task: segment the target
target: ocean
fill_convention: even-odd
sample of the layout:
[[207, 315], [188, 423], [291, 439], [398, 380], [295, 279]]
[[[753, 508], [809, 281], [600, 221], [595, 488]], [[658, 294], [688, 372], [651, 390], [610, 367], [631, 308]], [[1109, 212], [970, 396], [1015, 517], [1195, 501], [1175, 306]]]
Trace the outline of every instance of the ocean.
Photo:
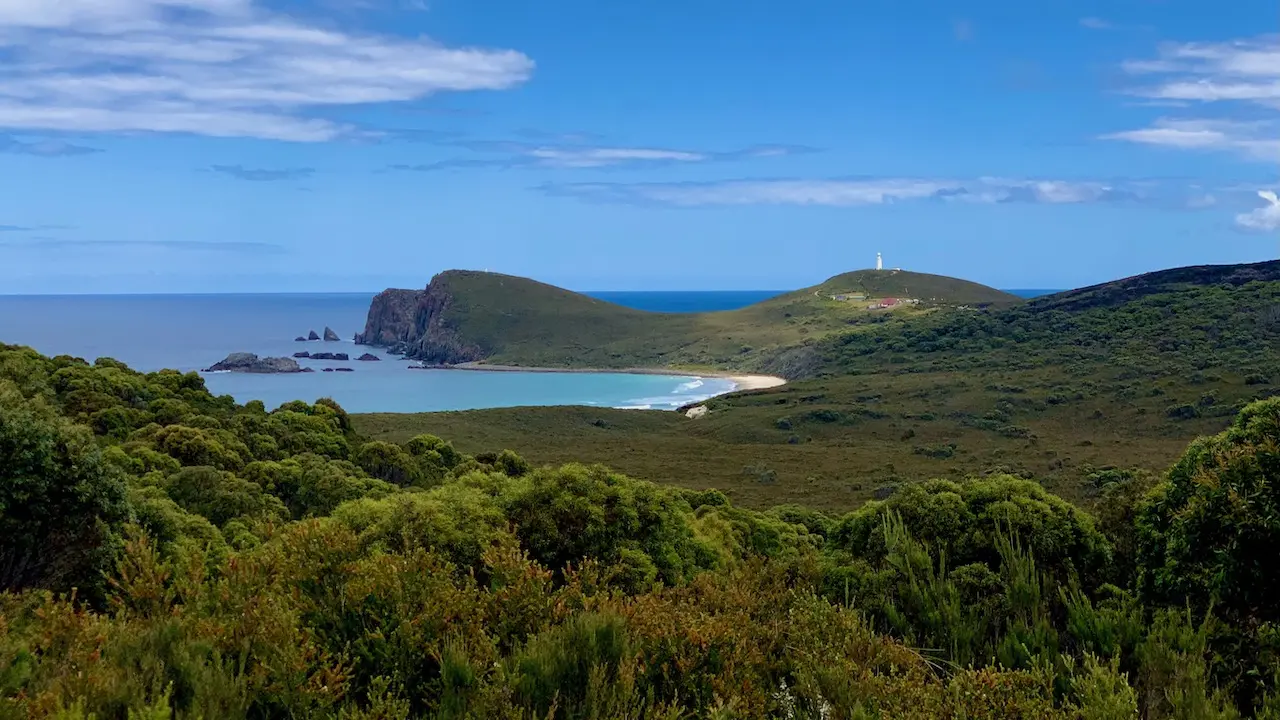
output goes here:
[[[323, 372], [291, 375], [205, 374], [206, 385], [215, 394], [231, 394], [239, 403], [260, 399], [270, 408], [295, 399], [333, 398], [350, 412], [416, 412], [541, 405], [596, 405], [609, 407], [671, 410], [733, 389], [733, 382], [720, 378], [609, 373], [544, 373], [407, 370], [405, 360], [351, 342], [353, 335], [362, 329], [373, 292], [334, 294], [301, 294], [0, 296], [0, 342], [30, 346], [47, 355], [65, 354], [85, 358], [112, 357], [144, 372], [168, 368], [187, 371], [204, 369], [232, 352], [245, 351], [265, 356], [288, 356], [299, 350], [345, 352], [353, 358], [351, 363], [299, 362], [317, 368], [345, 365], [355, 369], [353, 373]], [[691, 312], [732, 309], [768, 298], [776, 292], [611, 292], [590, 294], [616, 303], [658, 312]], [[294, 338], [314, 330], [320, 334], [329, 325], [343, 340], [339, 342], [294, 342]], [[368, 351], [383, 358], [382, 362], [356, 362], [354, 358]]]
[[[206, 385], [215, 394], [231, 394], [239, 403], [260, 399], [270, 408], [295, 399], [333, 398], [350, 412], [421, 412], [521, 406], [574, 405], [670, 410], [733, 390], [733, 382], [722, 378], [611, 373], [547, 373], [408, 370], [404, 360], [350, 341], [363, 327], [373, 293], [321, 294], [124, 295], [0, 296], [0, 342], [30, 346], [47, 355], [66, 354], [91, 360], [108, 356], [145, 372], [168, 368], [184, 371], [205, 369], [232, 352], [245, 351], [264, 356], [288, 356], [299, 350], [345, 352], [352, 356], [352, 373], [319, 373], [320, 368], [340, 365], [323, 361], [299, 361], [319, 372], [294, 375], [205, 374]], [[728, 310], [756, 303], [779, 293], [770, 291], [616, 292], [587, 293], [618, 304], [654, 312], [695, 312]], [[294, 342], [294, 338], [329, 326], [342, 338], [341, 342]], [[353, 359], [368, 351], [382, 358], [381, 362], [358, 362]], [[1017, 290], [1013, 291], [1028, 298], [1052, 291]]]

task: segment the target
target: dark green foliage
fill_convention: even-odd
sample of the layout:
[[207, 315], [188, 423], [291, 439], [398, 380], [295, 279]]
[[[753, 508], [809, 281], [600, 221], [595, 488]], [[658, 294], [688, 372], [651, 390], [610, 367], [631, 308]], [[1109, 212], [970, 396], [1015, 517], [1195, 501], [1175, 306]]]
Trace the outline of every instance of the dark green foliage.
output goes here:
[[1276, 570], [1276, 550], [1280, 543], [1280, 398], [1273, 398], [1247, 406], [1224, 433], [1195, 441], [1147, 500], [1138, 517], [1137, 562], [1141, 591], [1150, 604], [1189, 605], [1200, 618], [1211, 612], [1227, 622], [1216, 641], [1229, 647], [1218, 650], [1237, 660], [1236, 672], [1244, 673], [1263, 684], [1238, 691], [1243, 702], [1254, 702], [1272, 678], [1258, 672], [1280, 656], [1280, 607], [1274, 602], [1280, 589], [1280, 574]]
[[834, 545], [878, 563], [890, 553], [881, 527], [889, 513], [900, 517], [906, 532], [927, 542], [934, 551], [945, 554], [948, 562], [955, 566], [981, 562], [995, 570], [1001, 565], [1000, 537], [1011, 536], [1021, 539], [1043, 569], [1061, 583], [1075, 576], [1094, 583], [1104, 577], [1110, 561], [1110, 546], [1087, 513], [1052, 495], [1036, 483], [1009, 476], [959, 482], [936, 480], [907, 486], [886, 501], [873, 502], [842, 519], [829, 538]]
[[417, 460], [399, 445], [378, 441], [364, 443], [357, 451], [354, 458], [355, 463], [371, 476], [399, 486], [408, 486], [421, 484], [425, 478]]
[[267, 493], [256, 483], [242, 479], [228, 472], [209, 467], [186, 467], [165, 479], [163, 486], [169, 497], [188, 512], [205, 517], [215, 525], [220, 527], [237, 518], [248, 518], [266, 520], [277, 520], [285, 516], [285, 508], [278, 498]]
[[77, 588], [93, 596], [103, 588], [103, 573], [112, 564], [121, 526], [131, 518], [123, 476], [116, 468], [104, 461], [89, 432], [53, 415], [38, 403], [26, 403], [13, 387], [0, 378], [0, 590], [15, 591], [36, 587], [65, 591]]
[[[113, 360], [87, 364], [0, 345], [0, 559], [35, 557], [40, 571], [6, 584], [0, 596], [0, 717], [664, 718], [689, 717], [1223, 718], [1276, 712], [1280, 619], [1274, 611], [1274, 479], [1280, 467], [1280, 398], [1246, 406], [1227, 433], [1194, 443], [1163, 480], [1141, 470], [1085, 466], [1081, 481], [1096, 496], [1096, 517], [1015, 475], [920, 481], [892, 469], [885, 499], [837, 518], [795, 503], [753, 512], [718, 490], [656, 486], [595, 465], [536, 466], [510, 450], [467, 456], [434, 435], [416, 435], [403, 445], [361, 438], [333, 401], [291, 402], [273, 411], [209, 396], [197, 375], [134, 373]], [[876, 422], [892, 421], [877, 390], [861, 389], [847, 406], [800, 405], [788, 415], [817, 432], [875, 431]], [[1001, 398], [965, 418], [1007, 429], [1045, 407], [1038, 387], [1001, 383]], [[753, 485], [782, 485], [777, 433], [764, 426], [765, 453], [746, 466]], [[1227, 413], [1235, 401], [1202, 387], [1196, 408]], [[915, 424], [931, 447], [957, 447]], [[685, 428], [715, 433], [715, 418]], [[894, 446], [902, 444], [900, 427], [884, 434]], [[625, 423], [664, 423], [644, 413]], [[777, 405], [760, 397], [773, 423]]]
[[1139, 525], [1142, 534], [1141, 565], [1145, 568], [1143, 588], [1154, 597], [1163, 599], [1187, 598], [1202, 612], [1212, 603], [1217, 611], [1234, 620], [1280, 622], [1280, 606], [1271, 601], [1280, 594], [1280, 575], [1272, 565], [1280, 540], [1280, 401], [1273, 398], [1251, 405], [1241, 412], [1227, 432], [1194, 442], [1152, 496], [1142, 513]]
[[549, 568], [559, 569], [587, 558], [626, 565], [645, 578], [679, 583], [713, 562], [713, 552], [694, 536], [690, 523], [692, 514], [689, 506], [674, 493], [612, 473], [601, 467], [569, 466], [556, 471], [534, 471], [524, 482], [513, 486], [505, 502], [507, 516], [514, 525], [522, 546], [528, 550], [531, 557]]

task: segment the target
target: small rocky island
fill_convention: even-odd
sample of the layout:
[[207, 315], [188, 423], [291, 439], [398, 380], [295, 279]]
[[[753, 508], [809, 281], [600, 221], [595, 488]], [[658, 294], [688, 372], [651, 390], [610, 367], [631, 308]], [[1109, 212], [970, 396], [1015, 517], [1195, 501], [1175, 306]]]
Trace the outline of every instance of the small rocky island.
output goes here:
[[207, 368], [204, 372], [224, 372], [222, 371], [249, 373], [274, 374], [314, 372], [312, 368], [301, 367], [294, 358], [276, 357], [260, 357], [252, 353], [238, 352], [229, 354], [225, 359]]
[[381, 361], [380, 357], [371, 353], [364, 353], [356, 359], [359, 361]]
[[326, 326], [323, 333], [323, 340], [327, 342], [335, 342], [340, 341], [340, 337], [330, 327]]

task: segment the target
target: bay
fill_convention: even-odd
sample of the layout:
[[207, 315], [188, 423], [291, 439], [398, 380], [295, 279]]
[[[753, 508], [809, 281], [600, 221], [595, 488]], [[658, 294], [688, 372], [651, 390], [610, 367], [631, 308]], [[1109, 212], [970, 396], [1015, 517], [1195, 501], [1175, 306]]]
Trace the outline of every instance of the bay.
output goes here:
[[[0, 296], [0, 342], [30, 346], [46, 355], [70, 355], [91, 360], [109, 356], [143, 372], [169, 368], [186, 372], [206, 368], [232, 352], [245, 351], [264, 356], [288, 356], [299, 350], [347, 352], [352, 362], [300, 361], [318, 372], [295, 375], [204, 374], [210, 392], [232, 395], [238, 402], [261, 400], [270, 408], [295, 399], [333, 398], [350, 412], [416, 412], [521, 406], [584, 405], [671, 410], [733, 389], [728, 379], [617, 373], [547, 373], [408, 370], [406, 361], [350, 341], [363, 328], [372, 293], [315, 294], [123, 295]], [[592, 293], [597, 297], [633, 307], [662, 312], [689, 312], [730, 309], [757, 302], [776, 292], [658, 292]], [[339, 342], [295, 342], [293, 338], [313, 330], [320, 334], [327, 325], [343, 339]], [[353, 359], [368, 351], [382, 358], [380, 362], [358, 362]], [[325, 367], [351, 367], [355, 372], [322, 372]]]

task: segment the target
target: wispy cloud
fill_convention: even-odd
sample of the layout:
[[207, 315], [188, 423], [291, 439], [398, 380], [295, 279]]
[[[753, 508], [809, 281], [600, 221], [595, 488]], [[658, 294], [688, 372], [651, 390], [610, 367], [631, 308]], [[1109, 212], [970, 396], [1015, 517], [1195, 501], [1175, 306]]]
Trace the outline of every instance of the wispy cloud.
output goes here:
[[1212, 203], [1205, 192], [1195, 187], [1173, 187], [1157, 181], [1092, 181], [986, 178], [962, 179], [895, 178], [734, 180], [702, 183], [548, 183], [538, 187], [545, 193], [597, 201], [689, 207], [708, 206], [779, 205], [850, 207], [926, 201], [995, 204], [1015, 203], [1054, 205], [1077, 204], [1123, 204], [1182, 208], [1201, 207]]
[[520, 84], [532, 74], [533, 62], [519, 51], [444, 46], [430, 40], [332, 30], [274, 13], [247, 0], [6, 0], [0, 3], [0, 41], [5, 61], [0, 66], [0, 128], [88, 132], [166, 132], [297, 141], [330, 141], [355, 129], [325, 117], [320, 111], [333, 107], [413, 101], [443, 91], [500, 90]]
[[[1159, 119], [1147, 127], [1105, 134], [1102, 138], [1191, 150], [1228, 151], [1254, 161], [1280, 162], [1280, 124], [1271, 111], [1280, 108], [1280, 34], [1214, 43], [1172, 43], [1161, 46], [1155, 58], [1129, 60], [1121, 66], [1132, 82], [1125, 92], [1143, 99], [1145, 103], [1171, 107], [1217, 109], [1212, 117], [1168, 117]], [[1254, 120], [1260, 108], [1268, 119]]]
[[420, 164], [397, 164], [388, 167], [393, 170], [425, 172], [461, 168], [534, 168], [580, 169], [676, 165], [743, 160], [815, 152], [813, 148], [789, 145], [760, 145], [732, 151], [713, 151], [650, 147], [636, 147], [573, 143], [533, 143], [510, 141], [459, 141], [451, 144], [491, 157], [449, 159]]
[[1203, 103], [1232, 102], [1262, 105], [1271, 108], [1280, 108], [1280, 34], [1220, 43], [1187, 43], [1167, 44], [1161, 47], [1156, 58], [1129, 61], [1123, 64], [1124, 70], [1139, 81], [1131, 90], [1133, 94], [1154, 99]]
[[1093, 30], [1109, 30], [1114, 28], [1114, 25], [1108, 21], [1101, 18], [1089, 16], [1091, 17], [1084, 17], [1079, 20], [1079, 24], [1081, 27]]
[[1273, 122], [1248, 122], [1196, 119], [1185, 120], [1162, 118], [1145, 128], [1102, 135], [1102, 139], [1116, 140], [1181, 149], [1200, 150], [1231, 151], [1248, 159], [1269, 162], [1280, 162], [1280, 124]]
[[953, 21], [952, 30], [954, 38], [961, 42], [968, 42], [974, 40], [975, 32], [974, 24], [969, 19], [958, 19]]
[[1237, 227], [1243, 230], [1255, 232], [1273, 232], [1280, 229], [1280, 199], [1275, 190], [1259, 190], [1256, 195], [1263, 200], [1264, 205], [1249, 212], [1237, 215], [1235, 219]]
[[279, 245], [261, 242], [235, 241], [158, 241], [136, 240], [84, 240], [49, 238], [34, 238], [25, 240], [0, 241], [0, 247], [36, 249], [37, 250], [114, 250], [131, 248], [164, 250], [169, 251], [192, 251], [247, 254], [275, 254], [284, 252], [285, 248]]
[[301, 179], [310, 177], [314, 172], [313, 168], [258, 169], [246, 168], [240, 165], [213, 165], [210, 169], [215, 172], [227, 175], [240, 180], [262, 182], [293, 180]]
[[51, 158], [86, 155], [101, 152], [98, 148], [72, 144], [58, 139], [45, 139], [29, 141], [24, 141], [9, 135], [0, 134], [0, 152], [7, 153]]

